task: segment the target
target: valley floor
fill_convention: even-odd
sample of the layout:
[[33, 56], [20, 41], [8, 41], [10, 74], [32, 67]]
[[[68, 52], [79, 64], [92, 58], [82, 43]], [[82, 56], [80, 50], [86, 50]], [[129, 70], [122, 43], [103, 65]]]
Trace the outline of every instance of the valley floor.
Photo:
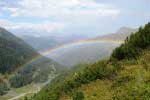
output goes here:
[[6, 95], [2, 96], [0, 96], [0, 100], [18, 100], [22, 98], [27, 95], [33, 94], [39, 92], [43, 86], [43, 84], [29, 84], [31, 85], [23, 86], [25, 87], [15, 89], [11, 89]]

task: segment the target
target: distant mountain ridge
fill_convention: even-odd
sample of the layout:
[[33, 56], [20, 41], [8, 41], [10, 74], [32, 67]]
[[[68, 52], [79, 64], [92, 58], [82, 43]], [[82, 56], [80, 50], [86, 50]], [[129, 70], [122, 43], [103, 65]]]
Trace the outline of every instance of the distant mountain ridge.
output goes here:
[[127, 27], [121, 27], [119, 30], [114, 33], [111, 33], [103, 36], [99, 36], [93, 39], [98, 40], [111, 40], [118, 41], [122, 41], [126, 39], [126, 37], [130, 36], [132, 32], [133, 34], [135, 32], [139, 29], [135, 29]]
[[40, 51], [40, 52], [48, 50], [48, 49], [53, 47], [59, 44], [62, 44], [58, 41], [57, 41], [55, 37], [52, 37], [48, 36], [50, 37], [42, 36], [38, 37], [34, 36], [30, 36], [24, 35], [25, 36], [21, 36], [21, 38], [34, 48], [38, 51]]
[[87, 39], [87, 38], [86, 36], [78, 35], [77, 35], [73, 34], [75, 35], [63, 36], [38, 36], [28, 35], [24, 35], [18, 36], [22, 39], [38, 51], [40, 52], [45, 51], [51, 48], [53, 48], [60, 45], [68, 43], [79, 40], [83, 39]]

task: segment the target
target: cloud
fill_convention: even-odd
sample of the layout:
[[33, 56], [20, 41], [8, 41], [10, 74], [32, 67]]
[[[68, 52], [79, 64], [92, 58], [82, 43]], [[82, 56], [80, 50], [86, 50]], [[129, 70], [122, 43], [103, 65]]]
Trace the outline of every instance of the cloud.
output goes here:
[[[75, 33], [78, 34], [84, 33], [85, 34], [94, 32], [94, 34], [96, 30], [99, 31], [99, 27], [102, 22], [103, 22], [103, 18], [116, 18], [120, 13], [120, 9], [111, 4], [105, 3], [96, 2], [95, 0], [16, 0], [13, 2], [9, 0], [3, 1], [5, 0], [0, 0], [0, 5], [3, 5], [0, 11], [5, 13], [1, 13], [4, 14], [9, 11], [9, 14], [4, 15], [4, 17], [8, 18], [12, 19], [12, 21], [6, 22], [8, 24], [3, 23], [5, 27], [18, 33], [26, 32], [27, 33], [36, 33], [40, 34], [45, 32], [46, 33], [56, 33], [61, 31], [62, 33], [71, 34]], [[23, 22], [17, 23], [19, 22], [14, 22], [13, 23], [13, 19], [18, 20], [18, 19], [22, 21]], [[34, 18], [39, 19], [38, 23], [33, 23], [34, 19]], [[33, 21], [31, 20], [27, 22], [25, 18], [33, 19]], [[47, 20], [45, 21], [40, 21], [41, 18]]]
[[93, 15], [106, 16], [115, 16], [119, 14], [119, 9], [116, 8], [109, 4], [104, 4], [98, 3], [93, 0], [21, 0], [16, 3], [17, 4], [16, 8], [12, 7], [11, 9], [10, 7], [6, 10], [9, 10], [12, 14], [12, 16], [28, 16], [45, 17], [62, 17], [73, 16], [71, 17], [78, 16], [85, 16], [93, 14]]
[[43, 34], [44, 32], [47, 36], [47, 34], [51, 34], [53, 35], [54, 33], [60, 35], [60, 33], [64, 34], [64, 33], [72, 35], [73, 34], [80, 34], [85, 35], [89, 34], [92, 36], [96, 35], [100, 35], [104, 33], [108, 33], [114, 31], [119, 27], [124, 26], [128, 26], [132, 27], [141, 25], [149, 21], [150, 19], [150, 15], [149, 11], [150, 7], [148, 1], [146, 0], [0, 0], [0, 19], [4, 21], [0, 21], [0, 26], [3, 26], [18, 33]]
[[12, 31], [13, 32], [18, 32], [16, 33], [20, 32], [20, 34], [24, 34], [24, 30], [25, 32], [25, 34], [30, 34], [34, 32], [34, 33], [38, 33], [42, 34], [47, 33], [51, 33], [55, 31], [61, 31], [62, 28], [63, 30], [64, 25], [63, 23], [55, 22], [48, 22], [44, 21], [46, 22], [36, 23], [27, 23], [23, 22], [17, 23], [7, 20], [3, 19], [0, 19], [1, 26], [7, 29]]

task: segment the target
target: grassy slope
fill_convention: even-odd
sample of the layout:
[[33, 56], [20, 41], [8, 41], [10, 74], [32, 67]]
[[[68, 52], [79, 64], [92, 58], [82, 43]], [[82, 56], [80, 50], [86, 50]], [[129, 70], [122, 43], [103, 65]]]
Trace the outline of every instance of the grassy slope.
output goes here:
[[[129, 100], [133, 99], [137, 100], [141, 100], [145, 99], [149, 97], [150, 83], [150, 50], [149, 52], [148, 50], [144, 52], [142, 56], [141, 55], [137, 61], [121, 61], [121, 67], [122, 67], [120, 71], [118, 71], [117, 75], [114, 80], [107, 79], [101, 80], [97, 80], [85, 85], [83, 85], [77, 89], [83, 92], [85, 96], [85, 100], [99, 100], [100, 97], [101, 99], [102, 100], [112, 100], [113, 97], [116, 100]], [[60, 100], [72, 100], [71, 96], [67, 95], [62, 95]]]
[[[116, 72], [114, 76], [106, 78], [94, 80], [86, 84], [82, 84], [77, 88], [74, 89], [77, 90], [84, 92], [85, 100], [113, 100], [111, 99], [118, 100], [148, 100], [145, 98], [150, 98], [148, 94], [149, 94], [150, 88], [150, 65], [150, 49], [148, 49], [143, 51], [142, 55], [139, 56], [137, 60], [125, 60], [119, 61], [119, 63], [121, 66], [122, 67], [118, 70]], [[48, 100], [51, 98], [51, 91], [54, 91], [49, 88], [48, 90], [44, 90], [40, 92], [34, 100]], [[59, 100], [72, 100], [72, 94], [73, 92], [68, 93], [64, 93], [62, 92]], [[45, 98], [48, 94], [50, 97], [48, 97], [49, 99]], [[71, 74], [71, 77], [74, 81], [73, 77], [75, 74], [72, 76]], [[58, 99], [53, 99], [56, 100]], [[70, 77], [69, 75], [68, 77]], [[99, 99], [100, 98], [102, 99]]]

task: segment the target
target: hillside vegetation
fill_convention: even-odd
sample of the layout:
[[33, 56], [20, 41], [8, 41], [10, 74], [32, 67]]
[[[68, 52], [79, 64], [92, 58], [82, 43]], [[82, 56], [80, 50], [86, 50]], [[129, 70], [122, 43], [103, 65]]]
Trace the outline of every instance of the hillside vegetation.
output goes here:
[[[8, 90], [12, 87], [21, 87], [25, 85], [29, 84], [33, 82], [37, 83], [38, 82], [44, 82], [48, 80], [49, 80], [49, 76], [53, 73], [55, 73], [55, 70], [60, 68], [62, 66], [52, 60], [42, 56], [38, 53], [30, 46], [27, 44], [22, 40], [6, 30], [7, 29], [1, 28], [0, 29], [0, 95], [6, 94]], [[38, 58], [36, 57], [40, 58], [39, 59], [35, 61], [32, 59]], [[27, 63], [31, 61], [33, 61], [32, 60], [34, 61], [28, 64]]]
[[[78, 67], [63, 73], [60, 75], [41, 91], [33, 97], [30, 99], [35, 100], [101, 100], [146, 100], [150, 99], [149, 92], [150, 94], [150, 84], [149, 86], [150, 78], [150, 44], [150, 22], [143, 27], [139, 28], [139, 31], [134, 33], [129, 37], [128, 37], [122, 45], [114, 50], [110, 59], [106, 60], [99, 61], [92, 64], [83, 65], [82, 64], [81, 69]], [[25, 98], [27, 99], [25, 100], [29, 99], [31, 98]]]
[[123, 44], [119, 47], [115, 49], [112, 55], [112, 58], [114, 58], [118, 60], [126, 59], [130, 59], [138, 57], [138, 55], [141, 55], [139, 54], [143, 52], [141, 51], [150, 47], [150, 23], [149, 23], [147, 24], [146, 24], [144, 28], [140, 27], [138, 32], [132, 33], [130, 37], [126, 37], [128, 38], [126, 39], [124, 44]]
[[13, 35], [9, 32], [6, 30], [2, 28], [0, 28], [0, 66], [1, 64], [0, 69], [0, 73], [10, 73], [14, 71], [23, 64], [31, 60], [33, 57], [38, 56], [38, 52], [37, 54], [34, 49], [27, 45], [25, 42]]

